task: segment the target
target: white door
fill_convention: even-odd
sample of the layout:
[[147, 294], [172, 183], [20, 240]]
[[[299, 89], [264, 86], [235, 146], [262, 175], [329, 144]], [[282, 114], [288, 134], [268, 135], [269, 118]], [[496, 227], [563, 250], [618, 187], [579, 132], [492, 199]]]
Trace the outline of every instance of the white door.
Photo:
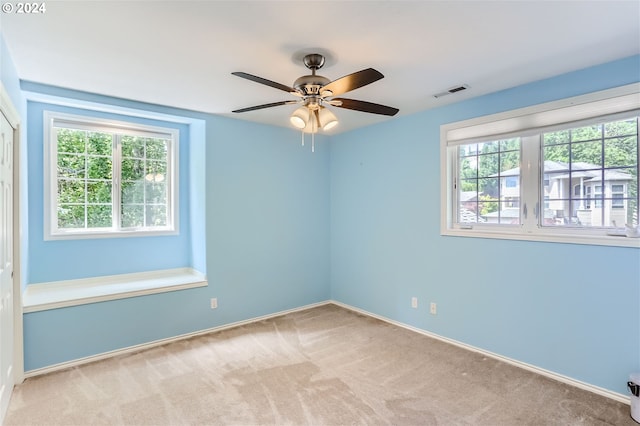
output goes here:
[[13, 331], [13, 297], [12, 293], [13, 287], [13, 154], [14, 130], [0, 110], [0, 421], [4, 418], [14, 385], [14, 380], [12, 372], [13, 366], [13, 344], [14, 340]]

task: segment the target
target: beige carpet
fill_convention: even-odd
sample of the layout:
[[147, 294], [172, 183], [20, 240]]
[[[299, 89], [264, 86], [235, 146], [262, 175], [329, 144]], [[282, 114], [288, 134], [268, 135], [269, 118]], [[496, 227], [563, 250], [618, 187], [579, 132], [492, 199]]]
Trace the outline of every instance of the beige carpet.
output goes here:
[[117, 425], [209, 424], [258, 425], [386, 425], [637, 425], [629, 416], [629, 406], [577, 389], [483, 356], [332, 305], [327, 305], [237, 328], [207, 335], [30, 379], [16, 387], [4, 425]]

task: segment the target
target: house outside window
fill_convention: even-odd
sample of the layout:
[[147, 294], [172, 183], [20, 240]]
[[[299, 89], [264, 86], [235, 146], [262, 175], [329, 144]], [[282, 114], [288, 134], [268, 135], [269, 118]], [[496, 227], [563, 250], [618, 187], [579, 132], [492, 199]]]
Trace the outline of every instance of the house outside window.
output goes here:
[[624, 209], [626, 204], [625, 199], [625, 185], [621, 184], [611, 184], [612, 192], [612, 208], [619, 209]]
[[[589, 242], [617, 245], [612, 240], [598, 239], [607, 235], [607, 230], [625, 225], [638, 226], [638, 124], [640, 109], [636, 87], [610, 90], [606, 95], [585, 95], [581, 99], [586, 101], [565, 100], [529, 108], [530, 115], [517, 111], [501, 114], [494, 120], [483, 118], [442, 126], [443, 156], [443, 202], [445, 207], [441, 229], [444, 234], [503, 238], [542, 239], [546, 241]], [[476, 221], [463, 224], [449, 213], [462, 209], [461, 196], [470, 192], [478, 198]], [[539, 130], [528, 126], [532, 123], [540, 123]], [[491, 138], [491, 132], [499, 134], [500, 138]], [[566, 106], [558, 108], [558, 102]], [[620, 96], [611, 96], [612, 91]]]
[[130, 123], [47, 112], [45, 118], [45, 170], [45, 239], [156, 235], [177, 234], [177, 159], [178, 131], [174, 129], [152, 127]]

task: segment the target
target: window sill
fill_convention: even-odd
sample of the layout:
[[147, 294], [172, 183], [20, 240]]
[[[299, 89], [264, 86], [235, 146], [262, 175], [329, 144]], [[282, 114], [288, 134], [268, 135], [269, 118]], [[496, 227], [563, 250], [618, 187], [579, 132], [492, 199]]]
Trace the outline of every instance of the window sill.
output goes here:
[[173, 228], [171, 229], [137, 230], [111, 231], [89, 231], [75, 232], [71, 231], [67, 232], [60, 231], [54, 233], [46, 231], [44, 238], [45, 241], [66, 240], [91, 239], [110, 238], [146, 237], [167, 236], [179, 235], [178, 228]]
[[139, 273], [117, 275], [83, 279], [34, 284], [28, 285], [23, 294], [23, 312], [27, 313], [119, 299], [207, 286], [207, 277], [198, 271], [188, 268], [178, 268], [180, 269], [163, 270]]
[[600, 235], [585, 235], [552, 233], [533, 233], [511, 232], [505, 231], [499, 232], [490, 230], [468, 229], [446, 229], [441, 231], [441, 235], [446, 236], [499, 239], [560, 243], [570, 244], [593, 245], [623, 247], [640, 248], [640, 238], [636, 238], [620, 236]]

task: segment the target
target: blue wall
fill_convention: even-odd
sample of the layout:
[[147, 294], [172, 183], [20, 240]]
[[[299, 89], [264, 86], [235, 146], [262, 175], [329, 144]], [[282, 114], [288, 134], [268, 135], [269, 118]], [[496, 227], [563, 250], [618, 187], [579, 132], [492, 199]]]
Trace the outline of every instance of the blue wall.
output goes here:
[[[565, 244], [452, 237], [440, 236], [440, 125], [457, 121], [636, 82], [640, 79], [640, 57], [637, 56], [421, 113], [334, 137], [331, 154], [331, 294], [333, 299], [422, 329], [624, 394], [629, 373], [640, 370], [640, 253], [639, 249]], [[437, 302], [437, 316], [429, 315], [429, 302]], [[411, 296], [419, 299], [419, 309], [410, 308]]]
[[0, 31], [0, 80], [3, 83], [4, 87], [16, 108], [20, 108], [20, 106], [23, 102], [23, 97], [20, 88], [19, 78], [10, 53], [8, 49], [3, 36]]

